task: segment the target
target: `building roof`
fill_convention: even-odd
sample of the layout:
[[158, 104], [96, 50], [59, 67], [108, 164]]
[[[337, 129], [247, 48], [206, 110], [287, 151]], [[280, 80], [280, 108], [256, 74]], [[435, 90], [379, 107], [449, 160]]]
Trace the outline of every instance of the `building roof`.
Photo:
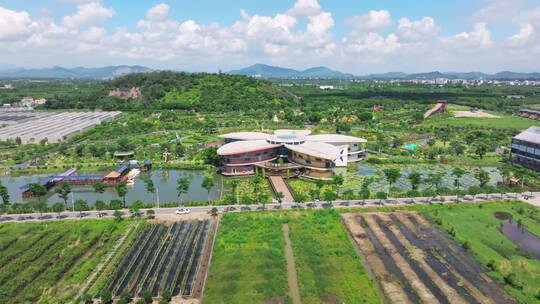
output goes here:
[[229, 143], [220, 147], [216, 152], [220, 155], [232, 155], [241, 153], [245, 153], [258, 151], [263, 150], [280, 147], [282, 145], [276, 144], [270, 144], [265, 140], [251, 140], [247, 141], [240, 141]]
[[346, 135], [336, 134], [322, 134], [318, 135], [314, 135], [308, 136], [306, 137], [306, 141], [326, 142], [327, 143], [364, 143], [368, 141], [365, 139]]
[[339, 157], [340, 153], [339, 149], [335, 146], [330, 144], [319, 142], [308, 142], [308, 141], [304, 143], [299, 145], [285, 145], [285, 147], [289, 149], [298, 153], [306, 154], [312, 156], [333, 161]]
[[281, 130], [276, 130], [274, 131], [274, 135], [280, 136], [285, 135], [305, 136], [311, 134], [311, 130], [301, 130], [283, 129], [279, 129]]
[[220, 135], [219, 138], [238, 140], [262, 140], [266, 139], [269, 135], [265, 133], [257, 132], [233, 132], [235, 133], [231, 133]]
[[539, 144], [540, 144], [540, 127], [536, 126], [531, 126], [526, 130], [522, 132], [513, 138], [515, 139], [532, 143]]

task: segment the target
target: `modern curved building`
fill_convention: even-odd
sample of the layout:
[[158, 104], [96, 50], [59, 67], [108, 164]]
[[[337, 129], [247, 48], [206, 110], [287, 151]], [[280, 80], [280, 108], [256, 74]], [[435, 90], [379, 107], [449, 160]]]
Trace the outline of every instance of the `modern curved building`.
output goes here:
[[314, 178], [329, 178], [336, 173], [338, 167], [346, 167], [348, 163], [361, 159], [364, 154], [361, 146], [367, 140], [351, 136], [335, 134], [310, 135], [311, 130], [277, 130], [272, 134], [257, 132], [241, 132], [225, 134], [220, 136], [226, 143], [217, 150], [218, 154], [225, 157], [225, 163], [220, 173], [227, 176], [238, 176], [255, 174], [260, 170], [264, 173], [285, 175], [289, 176], [302, 174]]

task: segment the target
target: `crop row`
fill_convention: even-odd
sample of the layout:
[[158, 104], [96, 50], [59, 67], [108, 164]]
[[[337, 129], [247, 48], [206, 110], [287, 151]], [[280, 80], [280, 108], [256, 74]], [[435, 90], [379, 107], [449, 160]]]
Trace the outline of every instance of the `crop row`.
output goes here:
[[115, 295], [120, 295], [126, 291], [138, 295], [145, 291], [151, 291], [154, 297], [166, 290], [171, 291], [173, 295], [190, 295], [193, 283], [196, 278], [196, 272], [205, 238], [210, 225], [209, 221], [197, 221], [176, 223], [169, 227], [161, 224], [152, 225], [141, 233], [140, 239], [136, 241], [130, 252], [126, 256], [113, 279], [108, 286], [109, 290]]

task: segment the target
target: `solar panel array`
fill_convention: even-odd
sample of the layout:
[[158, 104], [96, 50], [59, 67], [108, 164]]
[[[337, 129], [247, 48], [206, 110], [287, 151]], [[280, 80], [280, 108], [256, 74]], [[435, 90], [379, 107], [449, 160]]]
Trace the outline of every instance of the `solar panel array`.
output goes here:
[[89, 129], [103, 122], [117, 119], [122, 116], [122, 112], [79, 112], [49, 113], [40, 112], [36, 113], [32, 113], [32, 117], [28, 118], [28, 113], [19, 113], [21, 119], [17, 120], [12, 113], [0, 115], [0, 124], [4, 123], [1, 117], [5, 117], [5, 121], [13, 123], [8, 126], [0, 129], [0, 140], [4, 141], [10, 139], [21, 138], [22, 143], [37, 143], [46, 138], [49, 143], [58, 142], [65, 140], [81, 132]]

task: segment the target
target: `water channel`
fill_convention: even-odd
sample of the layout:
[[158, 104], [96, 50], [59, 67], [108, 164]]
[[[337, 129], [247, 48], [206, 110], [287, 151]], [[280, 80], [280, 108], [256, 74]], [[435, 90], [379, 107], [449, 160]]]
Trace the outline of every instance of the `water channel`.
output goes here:
[[501, 220], [502, 225], [499, 229], [506, 237], [514, 243], [520, 246], [523, 251], [531, 252], [535, 259], [540, 260], [540, 238], [528, 231], [526, 226], [519, 223], [513, 219], [511, 214], [504, 212], [496, 212], [494, 216]]

